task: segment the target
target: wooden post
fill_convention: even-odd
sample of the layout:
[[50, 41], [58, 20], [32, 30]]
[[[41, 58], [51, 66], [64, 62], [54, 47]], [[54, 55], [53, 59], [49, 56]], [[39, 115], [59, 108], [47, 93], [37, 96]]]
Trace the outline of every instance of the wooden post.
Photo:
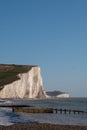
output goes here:
[[62, 114], [62, 109], [60, 109], [60, 114]]
[[64, 109], [65, 115], [66, 113], [66, 109]]
[[56, 108], [55, 111], [56, 114], [58, 112]]

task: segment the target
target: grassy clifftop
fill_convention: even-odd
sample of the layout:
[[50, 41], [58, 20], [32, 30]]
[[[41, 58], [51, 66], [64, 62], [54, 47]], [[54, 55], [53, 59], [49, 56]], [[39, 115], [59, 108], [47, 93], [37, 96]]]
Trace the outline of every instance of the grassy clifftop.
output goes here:
[[35, 66], [29, 65], [13, 65], [15, 64], [11, 65], [5, 64], [0, 64], [0, 88], [1, 90], [4, 86], [5, 85], [13, 82], [14, 81], [18, 80], [19, 79], [18, 74], [21, 73], [25, 73], [29, 71], [32, 67], [36, 67]]

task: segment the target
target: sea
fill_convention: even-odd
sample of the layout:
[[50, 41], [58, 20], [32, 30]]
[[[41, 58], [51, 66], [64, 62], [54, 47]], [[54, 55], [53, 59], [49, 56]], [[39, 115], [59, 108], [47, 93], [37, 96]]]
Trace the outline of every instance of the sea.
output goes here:
[[66, 114], [64, 113], [61, 114], [60, 112], [56, 113], [33, 113], [27, 113], [19, 112], [13, 113], [11, 108], [0, 107], [0, 125], [11, 125], [17, 123], [48, 123], [57, 124], [72, 125], [87, 126], [87, 98], [60, 98], [58, 99], [46, 99], [40, 100], [20, 99], [3, 99], [5, 100], [0, 99], [0, 106], [5, 105], [23, 105], [27, 105], [38, 108], [46, 108], [63, 109], [67, 109], [83, 111], [86, 113], [82, 114], [84, 113], [70, 113], [69, 115], [68, 111]]

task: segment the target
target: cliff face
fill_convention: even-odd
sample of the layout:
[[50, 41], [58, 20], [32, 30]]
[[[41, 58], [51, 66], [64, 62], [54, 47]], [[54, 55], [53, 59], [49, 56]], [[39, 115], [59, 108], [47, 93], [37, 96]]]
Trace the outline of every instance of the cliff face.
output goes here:
[[59, 91], [49, 91], [45, 93], [49, 96], [46, 98], [68, 98], [70, 96], [68, 95], [70, 94]]
[[40, 68], [36, 66], [37, 67], [33, 66], [35, 67], [31, 67], [31, 69], [24, 73], [21, 73], [17, 74], [18, 79], [8, 84], [3, 85], [3, 87], [0, 91], [0, 98], [44, 98], [45, 96], [45, 94], [43, 90], [43, 85], [42, 78], [40, 70]]
[[66, 94], [61, 94], [56, 97], [58, 98], [69, 98], [70, 97], [69, 94], [65, 93]]

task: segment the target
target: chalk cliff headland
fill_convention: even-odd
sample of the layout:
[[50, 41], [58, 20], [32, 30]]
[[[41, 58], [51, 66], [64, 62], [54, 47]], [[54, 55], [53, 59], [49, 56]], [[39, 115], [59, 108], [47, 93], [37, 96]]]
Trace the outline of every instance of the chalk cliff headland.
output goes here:
[[42, 78], [40, 70], [40, 67], [36, 66], [22, 65], [5, 65], [1, 64], [0, 67], [0, 98], [44, 98], [45, 96], [45, 94], [43, 90], [43, 85]]
[[41, 73], [40, 68], [39, 66], [27, 65], [17, 65], [11, 64], [13, 65], [5, 64], [0, 64], [0, 98], [29, 98], [33, 99], [38, 98], [40, 99], [45, 98], [50, 98], [69, 97], [69, 95], [65, 93], [59, 93], [57, 92], [55, 96], [54, 92], [49, 93], [45, 92], [43, 86], [43, 82]]

